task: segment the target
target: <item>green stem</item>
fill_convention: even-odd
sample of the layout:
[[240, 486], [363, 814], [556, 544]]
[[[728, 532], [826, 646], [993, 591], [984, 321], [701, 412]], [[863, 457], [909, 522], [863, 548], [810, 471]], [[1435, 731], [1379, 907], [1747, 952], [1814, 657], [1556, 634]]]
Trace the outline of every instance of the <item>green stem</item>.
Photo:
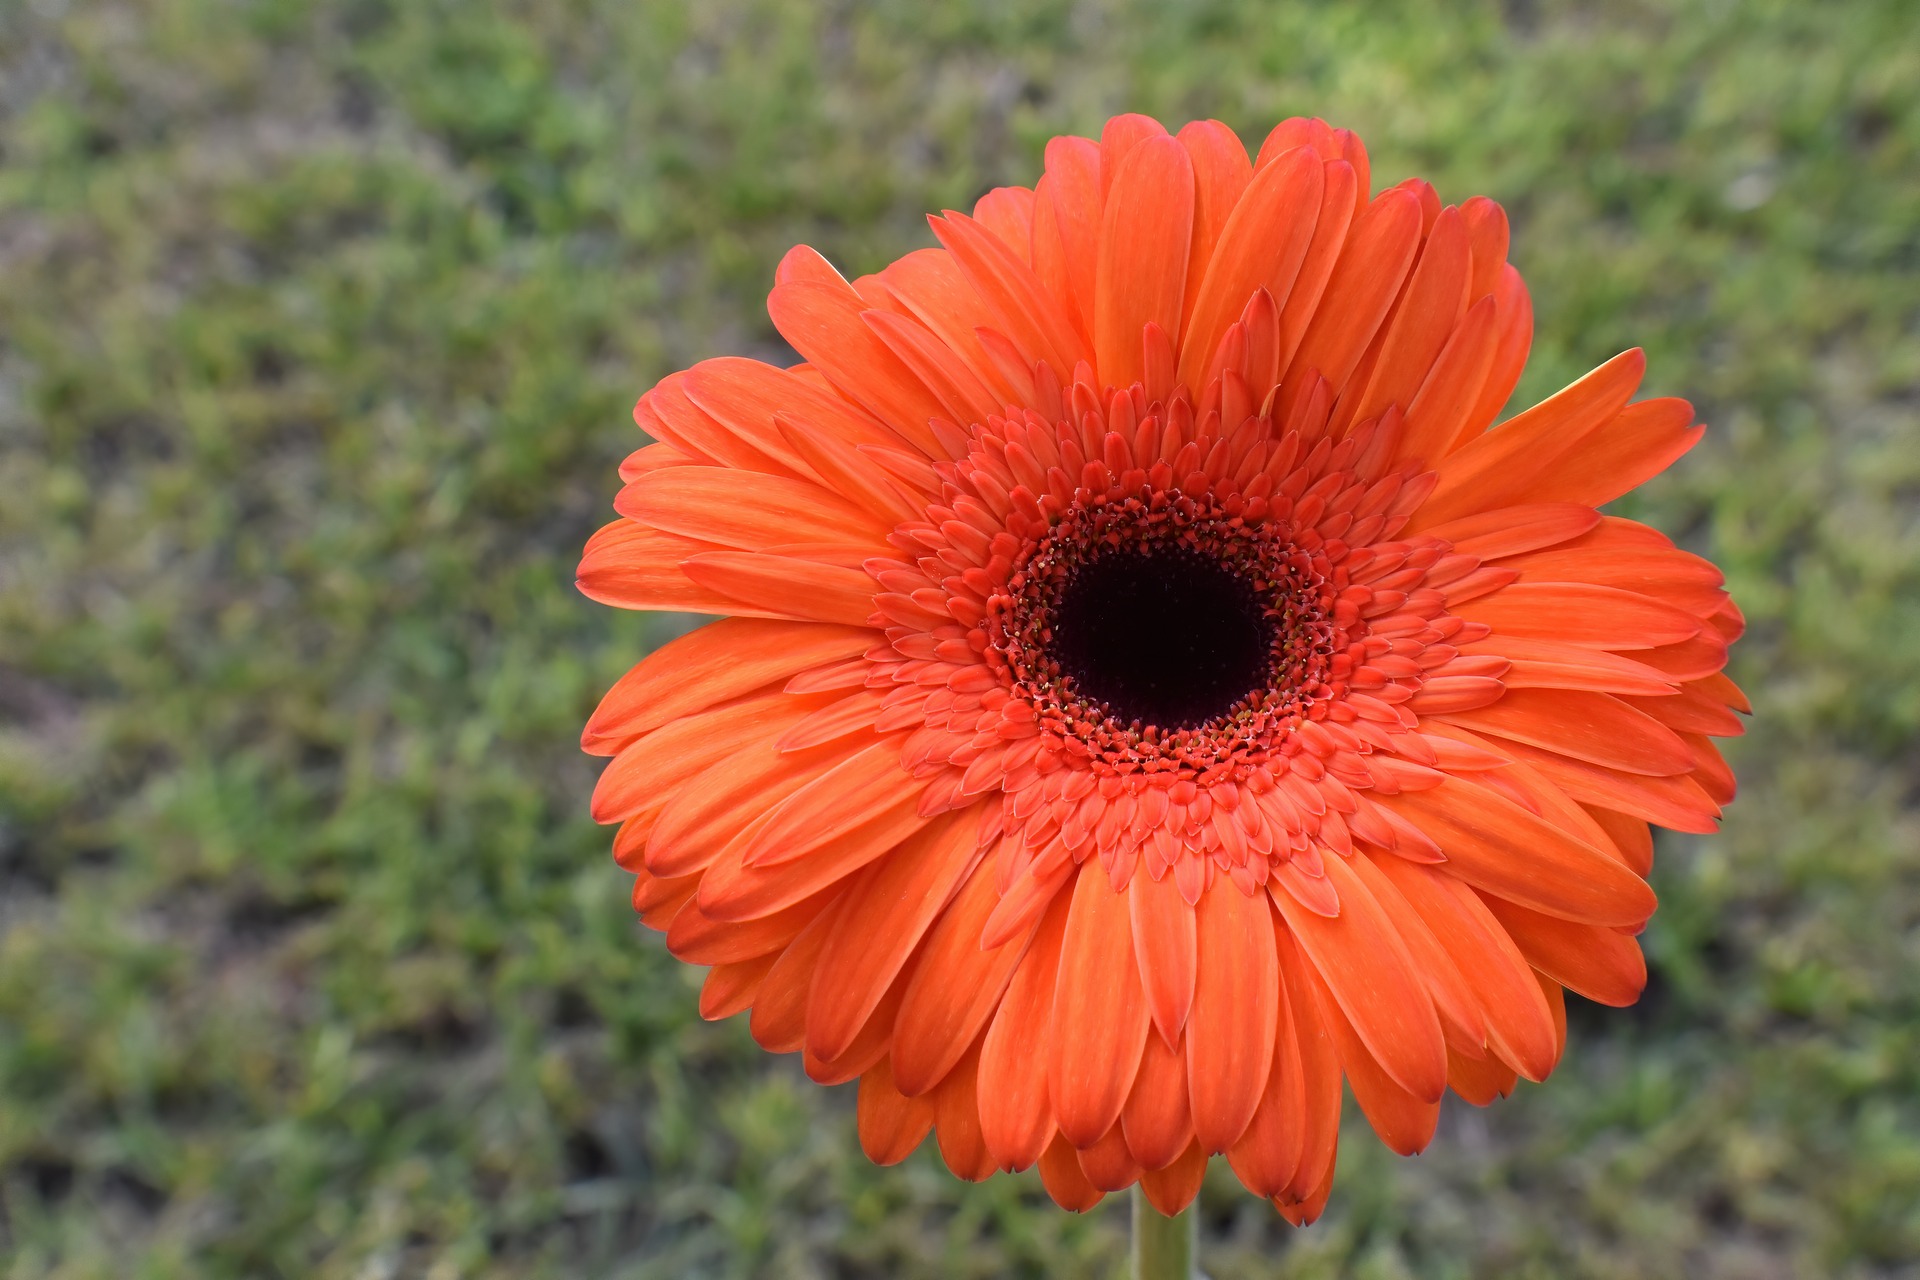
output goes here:
[[1132, 1218], [1132, 1280], [1192, 1280], [1195, 1274], [1196, 1218], [1190, 1208], [1171, 1218], [1163, 1215], [1149, 1203], [1138, 1183], [1131, 1190]]

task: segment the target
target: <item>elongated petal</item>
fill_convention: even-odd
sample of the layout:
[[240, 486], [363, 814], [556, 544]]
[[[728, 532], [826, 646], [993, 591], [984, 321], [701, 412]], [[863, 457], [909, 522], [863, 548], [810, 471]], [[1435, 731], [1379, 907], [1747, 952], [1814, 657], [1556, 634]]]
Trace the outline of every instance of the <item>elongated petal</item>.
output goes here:
[[1473, 886], [1550, 915], [1602, 925], [1640, 925], [1656, 905], [1652, 890], [1632, 872], [1600, 851], [1568, 835], [1496, 791], [1454, 776], [1432, 789], [1382, 797], [1381, 801], [1430, 835], [1445, 853], [1449, 872]]
[[822, 1059], [832, 1060], [843, 1054], [971, 863], [977, 843], [978, 813], [970, 811], [947, 820], [935, 820], [876, 865], [850, 889], [834, 931], [823, 948], [809, 1002], [807, 1048]]
[[1303, 909], [1287, 894], [1272, 895], [1295, 938], [1367, 1046], [1390, 1075], [1418, 1097], [1437, 1099], [1445, 1090], [1445, 1046], [1437, 1016], [1402, 941], [1358, 877], [1340, 857], [1327, 860], [1328, 877], [1341, 897], [1340, 915], [1329, 919]]
[[1050, 1055], [1042, 1049], [1054, 1039], [1054, 1000], [1071, 896], [1062, 894], [1043, 918], [1005, 993], [985, 1038], [981, 1058], [979, 1092], [984, 1140], [1002, 1170], [1028, 1169], [1046, 1151], [1056, 1132], [1048, 1085]]
[[1075, 881], [1054, 994], [1047, 1079], [1060, 1132], [1077, 1147], [1090, 1147], [1117, 1122], [1136, 1072], [1151, 1018], [1135, 964], [1126, 894], [1115, 892], [1102, 869], [1084, 865]]
[[1124, 387], [1142, 378], [1141, 332], [1146, 323], [1155, 323], [1177, 343], [1180, 335], [1194, 206], [1192, 165], [1184, 148], [1174, 139], [1162, 137], [1145, 140], [1130, 150], [1119, 167], [1106, 202], [1096, 283], [1094, 332], [1097, 370], [1106, 383]]
[[1278, 963], [1267, 896], [1246, 894], [1227, 877], [1218, 878], [1197, 906], [1198, 970], [1192, 1017], [1188, 1027], [1188, 1078], [1195, 1135], [1204, 1152], [1226, 1152], [1240, 1139], [1260, 1102], [1271, 1069], [1278, 998]]
[[983, 949], [979, 941], [987, 918], [999, 897], [995, 889], [996, 871], [989, 858], [977, 867], [925, 938], [923, 959], [916, 969], [896, 1023], [892, 1053], [896, 1080], [904, 1093], [925, 1093], [951, 1069], [991, 1018], [1027, 950], [1035, 925], [997, 948]]
[[1129, 914], [1141, 982], [1155, 1026], [1166, 1045], [1177, 1043], [1186, 1024], [1194, 993], [1196, 962], [1196, 926], [1194, 910], [1182, 897], [1171, 874], [1156, 881], [1149, 876], [1137, 875], [1129, 887]]

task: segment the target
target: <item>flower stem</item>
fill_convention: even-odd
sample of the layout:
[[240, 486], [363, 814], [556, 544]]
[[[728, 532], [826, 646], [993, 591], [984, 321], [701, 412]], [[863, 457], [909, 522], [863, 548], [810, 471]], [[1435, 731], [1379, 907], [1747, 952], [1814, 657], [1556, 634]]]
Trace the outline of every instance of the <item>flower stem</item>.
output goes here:
[[1196, 1218], [1190, 1207], [1174, 1217], [1164, 1216], [1148, 1202], [1140, 1186], [1136, 1183], [1131, 1192], [1132, 1218], [1132, 1280], [1191, 1280], [1195, 1275]]

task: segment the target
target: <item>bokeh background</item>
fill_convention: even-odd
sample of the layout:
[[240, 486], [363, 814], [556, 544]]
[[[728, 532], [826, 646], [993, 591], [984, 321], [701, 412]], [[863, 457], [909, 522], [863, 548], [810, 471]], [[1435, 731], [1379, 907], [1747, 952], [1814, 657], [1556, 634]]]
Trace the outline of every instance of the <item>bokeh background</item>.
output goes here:
[[827, 1092], [695, 1011], [697, 979], [638, 928], [585, 801], [595, 775], [576, 730], [606, 684], [687, 620], [616, 615], [573, 592], [578, 548], [609, 515], [633, 399], [663, 373], [711, 354], [785, 355], [761, 307], [778, 255], [805, 240], [855, 274], [931, 241], [921, 214], [1036, 175], [1043, 141], [1127, 109], [1228, 121], [1254, 146], [1277, 118], [1318, 113], [1363, 133], [1382, 183], [1421, 173], [1453, 201], [1483, 191], [1506, 203], [1539, 316], [1526, 403], [1631, 344], [1649, 349], [1647, 393], [1689, 396], [1713, 428], [1699, 449], [1621, 507], [1721, 562], [1753, 625], [1733, 662], [1758, 711], [1732, 752], [1744, 789], [1719, 836], [1661, 838], [1647, 997], [1626, 1013], [1575, 1004], [1570, 1058], [1551, 1081], [1485, 1113], [1451, 1102], [1429, 1154], [1399, 1161], [1353, 1124], [1327, 1219], [1297, 1234], [1219, 1175], [1201, 1200], [1213, 1277], [1917, 1277], [1920, 1260], [1920, 38], [1905, 0], [1277, 5], [1246, 0], [843, 0], [0, 0], [0, 1263], [10, 1277], [1110, 1277], [1124, 1251], [1124, 1198], [1075, 1219], [1046, 1204], [1032, 1175], [960, 1185], [928, 1148], [894, 1171], [857, 1155], [850, 1088]]

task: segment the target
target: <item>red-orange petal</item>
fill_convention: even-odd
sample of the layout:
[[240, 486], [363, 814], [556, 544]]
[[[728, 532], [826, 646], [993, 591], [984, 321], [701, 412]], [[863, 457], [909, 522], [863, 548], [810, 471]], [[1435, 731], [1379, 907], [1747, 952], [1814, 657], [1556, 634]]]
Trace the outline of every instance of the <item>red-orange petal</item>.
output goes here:
[[1078, 1148], [1097, 1142], [1119, 1117], [1139, 1064], [1150, 1017], [1134, 957], [1126, 894], [1115, 892], [1101, 866], [1084, 863], [1074, 884], [1054, 994], [1047, 1080], [1056, 1120], [1063, 1135]]
[[1198, 962], [1193, 1008], [1187, 1031], [1188, 1079], [1195, 1137], [1207, 1153], [1226, 1152], [1240, 1139], [1259, 1104], [1272, 1066], [1279, 974], [1267, 894], [1249, 895], [1225, 876], [1217, 877], [1197, 906]]
[[1330, 919], [1303, 909], [1286, 894], [1272, 895], [1292, 933], [1366, 1045], [1392, 1077], [1420, 1098], [1437, 1099], [1445, 1090], [1445, 1046], [1438, 1018], [1405, 946], [1389, 920], [1343, 857], [1327, 858], [1327, 875], [1340, 897], [1340, 915]]
[[1182, 897], [1171, 873], [1156, 881], [1147, 875], [1135, 875], [1129, 887], [1129, 912], [1139, 976], [1151, 1014], [1164, 1044], [1177, 1044], [1186, 1024], [1194, 994], [1196, 963], [1196, 924], [1194, 910]]
[[1175, 139], [1160, 137], [1140, 142], [1128, 151], [1113, 179], [1105, 208], [1095, 286], [1094, 337], [1098, 375], [1109, 385], [1124, 387], [1143, 378], [1141, 331], [1147, 323], [1155, 323], [1177, 343], [1180, 335], [1194, 208], [1193, 169], [1185, 149]]
[[984, 1139], [1002, 1170], [1026, 1169], [1039, 1159], [1056, 1132], [1048, 1085], [1049, 1054], [1042, 1049], [1053, 1039], [1053, 1007], [1070, 899], [1063, 894], [1046, 913], [999, 1006], [983, 1042], [979, 1088]]

